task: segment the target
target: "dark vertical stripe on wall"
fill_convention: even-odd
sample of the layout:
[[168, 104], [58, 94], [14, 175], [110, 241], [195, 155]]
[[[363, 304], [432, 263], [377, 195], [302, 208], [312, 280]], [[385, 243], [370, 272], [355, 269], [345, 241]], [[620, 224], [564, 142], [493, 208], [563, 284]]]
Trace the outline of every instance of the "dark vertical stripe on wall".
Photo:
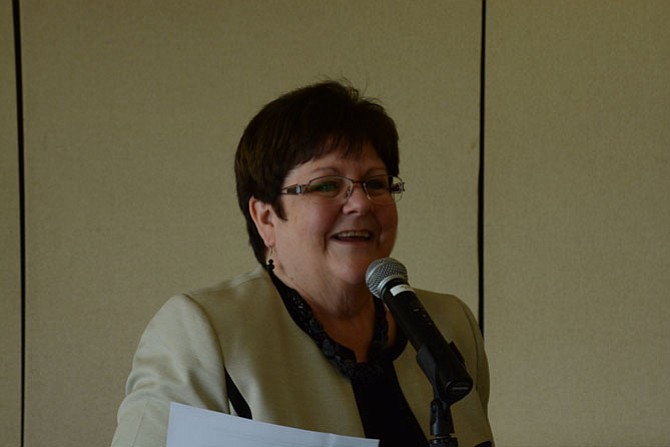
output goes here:
[[16, 94], [17, 144], [19, 191], [20, 272], [21, 316], [21, 374], [20, 385], [21, 389], [20, 444], [23, 447], [25, 443], [25, 369], [26, 365], [25, 348], [26, 335], [25, 331], [26, 303], [26, 255], [25, 232], [25, 170], [24, 161], [25, 157], [24, 148], [23, 105], [22, 72], [20, 15], [19, 0], [12, 0], [14, 36]]
[[480, 73], [480, 122], [479, 145], [478, 200], [478, 220], [477, 224], [478, 262], [478, 318], [481, 331], [484, 335], [485, 319], [485, 99], [486, 37], [486, 0], [482, 0], [481, 27]]

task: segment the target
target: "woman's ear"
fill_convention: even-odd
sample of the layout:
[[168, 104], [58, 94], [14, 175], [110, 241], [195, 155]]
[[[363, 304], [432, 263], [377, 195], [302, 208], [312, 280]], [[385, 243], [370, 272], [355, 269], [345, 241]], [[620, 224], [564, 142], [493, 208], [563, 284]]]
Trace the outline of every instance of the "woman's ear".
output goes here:
[[252, 196], [249, 200], [248, 206], [250, 214], [260, 235], [264, 241], [266, 247], [275, 247], [275, 223], [276, 215], [273, 206]]

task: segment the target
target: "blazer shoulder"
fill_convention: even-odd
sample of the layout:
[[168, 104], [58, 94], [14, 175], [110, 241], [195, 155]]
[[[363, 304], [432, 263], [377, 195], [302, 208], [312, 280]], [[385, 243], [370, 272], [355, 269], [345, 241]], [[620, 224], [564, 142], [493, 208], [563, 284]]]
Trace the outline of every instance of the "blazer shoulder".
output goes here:
[[433, 310], [442, 316], [451, 319], [461, 320], [465, 317], [471, 324], [474, 319], [472, 311], [465, 302], [455, 295], [430, 291], [422, 289], [416, 289], [415, 292], [419, 299], [429, 311]]
[[186, 296], [196, 302], [207, 311], [214, 307], [218, 308], [222, 306], [248, 306], [259, 300], [267, 300], [267, 297], [276, 294], [276, 290], [272, 282], [267, 273], [262, 268], [258, 267], [257, 269], [234, 277], [211, 286], [187, 292], [181, 295]]

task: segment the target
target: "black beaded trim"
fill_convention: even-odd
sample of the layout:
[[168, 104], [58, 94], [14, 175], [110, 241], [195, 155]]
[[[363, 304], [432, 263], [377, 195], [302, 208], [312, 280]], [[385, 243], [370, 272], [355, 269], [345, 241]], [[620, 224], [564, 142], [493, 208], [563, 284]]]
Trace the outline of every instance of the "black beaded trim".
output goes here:
[[327, 359], [342, 374], [353, 381], [365, 382], [374, 380], [383, 375], [384, 371], [380, 362], [387, 360], [392, 360], [399, 355], [407, 342], [406, 338], [400, 337], [390, 353], [386, 348], [388, 341], [388, 323], [386, 319], [386, 309], [382, 302], [370, 295], [375, 307], [375, 323], [374, 334], [368, 362], [364, 363], [357, 363], [353, 351], [337, 343], [326, 333], [321, 324], [314, 316], [309, 304], [295, 290], [290, 288], [277, 278], [272, 271], [268, 270], [271, 278], [292, 318], [299, 327], [312, 338]]

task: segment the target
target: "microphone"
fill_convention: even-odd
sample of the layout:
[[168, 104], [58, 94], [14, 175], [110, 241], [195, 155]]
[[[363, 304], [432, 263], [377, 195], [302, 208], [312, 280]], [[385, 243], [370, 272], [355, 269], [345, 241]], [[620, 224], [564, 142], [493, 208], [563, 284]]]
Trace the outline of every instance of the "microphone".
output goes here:
[[417, 352], [417, 362], [432, 384], [435, 393], [443, 402], [451, 404], [465, 397], [472, 389], [473, 383], [459, 355], [445, 339], [408, 283], [407, 271], [403, 264], [392, 258], [388, 257], [373, 261], [369, 266], [366, 273], [366, 285], [375, 297], [382, 299], [401, 329]]

